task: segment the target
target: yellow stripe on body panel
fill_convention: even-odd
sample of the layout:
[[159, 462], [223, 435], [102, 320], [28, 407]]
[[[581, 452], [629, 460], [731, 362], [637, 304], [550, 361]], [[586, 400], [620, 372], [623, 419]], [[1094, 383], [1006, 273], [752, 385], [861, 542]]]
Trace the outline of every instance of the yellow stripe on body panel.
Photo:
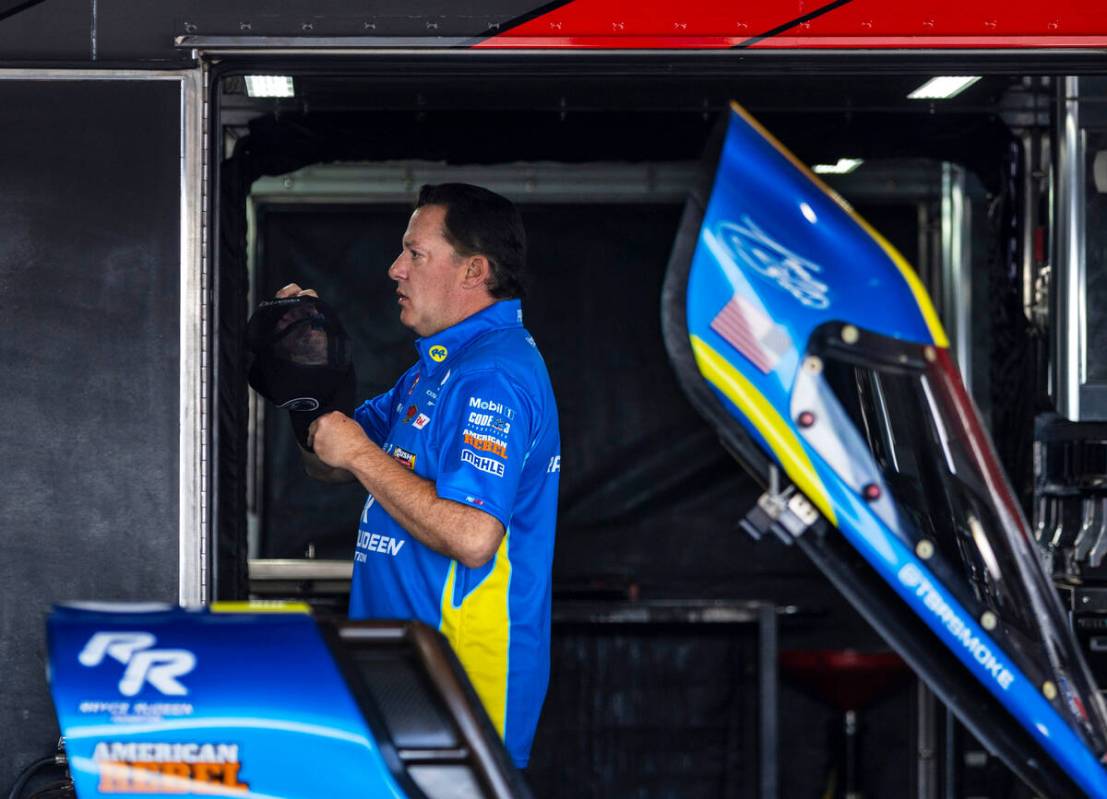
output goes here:
[[511, 566], [508, 556], [509, 529], [505, 534], [496, 553], [492, 570], [456, 607], [453, 602], [458, 562], [451, 562], [441, 600], [441, 631], [450, 643], [498, 733], [503, 739], [505, 726], [508, 676], [508, 658], [510, 623], [508, 600]]
[[731, 108], [770, 143], [778, 152], [788, 160], [820, 190], [837, 204], [878, 244], [902, 275], [917, 303], [935, 345], [939, 347], [949, 347], [949, 342], [930, 297], [913, 268], [892, 245], [852, 208], [850, 204], [816, 175], [735, 101], [731, 101]]
[[280, 600], [251, 600], [247, 601], [218, 601], [210, 604], [210, 613], [269, 613], [280, 614], [284, 613], [305, 614], [311, 614], [311, 607], [307, 603], [299, 602], [291, 602]]
[[795, 433], [762, 393], [743, 375], [720, 354], [701, 338], [691, 334], [690, 339], [697, 364], [704, 377], [738, 407], [751, 421], [771, 448], [788, 476], [819, 509], [825, 518], [833, 524], [837, 524], [835, 512], [825, 488], [801, 443]]

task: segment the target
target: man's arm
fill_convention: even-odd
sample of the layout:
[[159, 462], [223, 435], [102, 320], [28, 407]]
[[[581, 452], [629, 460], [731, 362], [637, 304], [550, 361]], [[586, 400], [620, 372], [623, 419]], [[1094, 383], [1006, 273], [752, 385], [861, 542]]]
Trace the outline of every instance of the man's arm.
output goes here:
[[504, 535], [503, 525], [492, 514], [438, 497], [435, 484], [418, 476], [395, 461], [369, 439], [355, 421], [336, 411], [318, 418], [309, 429], [309, 441], [320, 464], [334, 472], [345, 472], [360, 482], [404, 529], [427, 546], [471, 568], [482, 566], [494, 556]]

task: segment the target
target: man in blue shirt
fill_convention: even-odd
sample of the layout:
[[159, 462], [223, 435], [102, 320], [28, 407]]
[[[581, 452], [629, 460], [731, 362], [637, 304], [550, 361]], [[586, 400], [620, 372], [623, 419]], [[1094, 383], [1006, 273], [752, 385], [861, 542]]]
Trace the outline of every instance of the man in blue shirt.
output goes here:
[[[305, 461], [309, 475], [327, 481], [357, 479], [369, 492], [359, 524], [350, 607], [351, 618], [416, 618], [441, 630], [452, 645], [516, 765], [525, 768], [548, 681], [552, 565], [560, 459], [557, 409], [545, 364], [522, 322], [520, 273], [525, 261], [525, 234], [517, 211], [509, 201], [483, 188], [461, 184], [424, 185], [403, 239], [403, 250], [390, 267], [402, 323], [417, 334], [418, 359], [391, 390], [359, 406], [352, 419], [336, 411], [321, 417], [311, 427]], [[294, 284], [280, 290], [278, 297], [306, 293]]]

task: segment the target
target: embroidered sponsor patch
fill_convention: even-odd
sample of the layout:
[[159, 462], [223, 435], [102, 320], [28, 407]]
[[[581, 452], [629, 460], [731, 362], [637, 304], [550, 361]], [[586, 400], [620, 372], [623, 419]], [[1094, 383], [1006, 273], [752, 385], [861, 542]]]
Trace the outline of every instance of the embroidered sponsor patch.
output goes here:
[[505, 467], [501, 462], [491, 457], [482, 456], [469, 449], [463, 449], [461, 452], [461, 458], [462, 462], [468, 463], [479, 470], [501, 478], [505, 475]]
[[470, 396], [468, 403], [470, 408], [504, 416], [509, 420], [514, 419], [515, 413], [513, 409], [499, 402], [489, 400], [485, 400], [476, 396]]
[[416, 455], [398, 447], [391, 452], [392, 458], [409, 469], [413, 471], [415, 467]]
[[412, 423], [413, 428], [420, 430], [424, 428], [431, 419], [425, 414], [420, 413], [415, 419]]
[[433, 361], [440, 363], [447, 358], [448, 354], [447, 348], [441, 345], [434, 345], [427, 351]]
[[467, 429], [463, 431], [463, 439], [465, 444], [470, 446], [477, 450], [488, 452], [506, 460], [508, 458], [507, 449], [507, 442], [494, 436], [486, 434], [478, 433]]
[[511, 424], [502, 418], [493, 414], [477, 412], [470, 412], [467, 420], [468, 424], [478, 427], [490, 428], [506, 435], [510, 432]]
[[417, 414], [418, 410], [417, 406], [411, 404], [408, 408], [402, 421], [405, 424], [411, 423]]

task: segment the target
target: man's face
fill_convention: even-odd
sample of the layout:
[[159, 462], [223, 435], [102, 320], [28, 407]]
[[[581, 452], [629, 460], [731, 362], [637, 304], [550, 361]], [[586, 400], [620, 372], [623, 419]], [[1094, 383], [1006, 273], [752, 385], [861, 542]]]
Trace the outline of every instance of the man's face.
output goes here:
[[443, 235], [446, 211], [445, 206], [427, 205], [416, 210], [411, 217], [403, 238], [403, 250], [388, 269], [389, 277], [396, 281], [401, 323], [415, 331], [421, 337], [432, 335], [460, 320], [459, 309], [463, 296], [461, 284], [465, 274], [465, 259], [458, 255]]

